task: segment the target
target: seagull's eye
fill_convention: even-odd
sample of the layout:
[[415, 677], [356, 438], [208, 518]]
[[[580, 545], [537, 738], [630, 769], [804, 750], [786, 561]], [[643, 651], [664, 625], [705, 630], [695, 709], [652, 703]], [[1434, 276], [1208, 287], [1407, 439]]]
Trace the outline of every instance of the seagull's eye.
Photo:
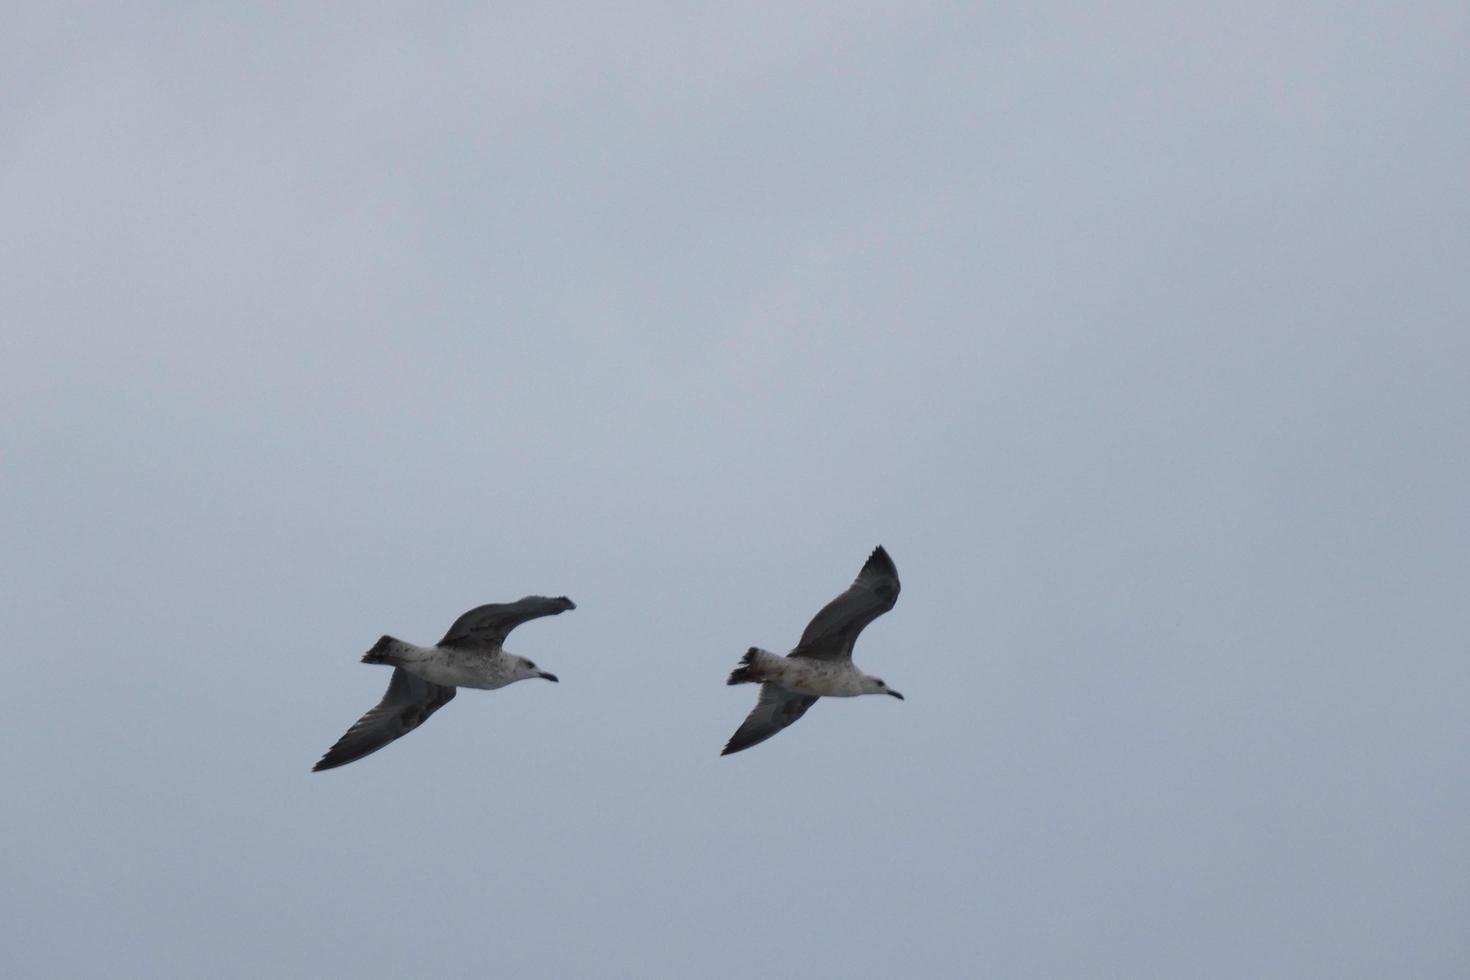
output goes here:
[[881, 681], [883, 680], [878, 680], [877, 682], [877, 686], [881, 688], [886, 686], [885, 682]]

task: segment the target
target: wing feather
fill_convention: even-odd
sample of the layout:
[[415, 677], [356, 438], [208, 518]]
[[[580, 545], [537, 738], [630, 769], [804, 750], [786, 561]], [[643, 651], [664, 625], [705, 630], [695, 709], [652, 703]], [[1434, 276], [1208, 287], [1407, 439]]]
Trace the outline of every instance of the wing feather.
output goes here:
[[438, 646], [476, 649], [501, 646], [509, 633], [517, 626], [532, 619], [554, 615], [575, 608], [575, 604], [567, 597], [526, 596], [514, 602], [483, 605], [465, 613], [456, 620]]
[[328, 751], [314, 767], [312, 771], [320, 771], [344, 765], [374, 752], [418, 727], [431, 715], [455, 696], [457, 688], [429, 683], [399, 667], [395, 669], [386, 692], [380, 703], [363, 715]]
[[761, 688], [757, 704], [727, 743], [721, 754], [725, 755], [740, 751], [764, 741], [795, 722], [817, 701], [819, 697], [794, 693], [771, 683], [764, 683]]
[[821, 659], [850, 659], [857, 637], [868, 624], [894, 606], [900, 591], [900, 584], [896, 568], [884, 548], [879, 545], [871, 554], [850, 587], [823, 607], [808, 624], [798, 645], [789, 655]]

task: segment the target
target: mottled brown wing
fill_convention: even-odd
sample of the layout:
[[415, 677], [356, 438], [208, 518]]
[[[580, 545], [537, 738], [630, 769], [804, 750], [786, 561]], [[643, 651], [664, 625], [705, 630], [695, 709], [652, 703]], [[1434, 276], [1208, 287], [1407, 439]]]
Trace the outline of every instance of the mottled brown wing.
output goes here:
[[509, 632], [522, 623], [537, 618], [554, 615], [575, 608], [575, 604], [567, 597], [528, 596], [514, 602], [484, 605], [466, 612], [457, 619], [440, 642], [438, 646], [464, 648], [501, 647]]
[[387, 690], [381, 702], [359, 719], [328, 751], [312, 769], [319, 771], [344, 765], [374, 752], [418, 727], [431, 715], [455, 696], [456, 688], [428, 683], [401, 668], [395, 668]]
[[817, 701], [819, 697], [793, 693], [773, 684], [767, 683], [762, 685], [757, 705], [730, 739], [721, 754], [726, 755], [746, 749], [767, 739], [795, 722]]
[[858, 636], [867, 625], [894, 606], [900, 591], [897, 569], [883, 547], [879, 546], [872, 553], [851, 586], [819, 611], [806, 628], [798, 645], [789, 655], [819, 659], [851, 659], [853, 647]]

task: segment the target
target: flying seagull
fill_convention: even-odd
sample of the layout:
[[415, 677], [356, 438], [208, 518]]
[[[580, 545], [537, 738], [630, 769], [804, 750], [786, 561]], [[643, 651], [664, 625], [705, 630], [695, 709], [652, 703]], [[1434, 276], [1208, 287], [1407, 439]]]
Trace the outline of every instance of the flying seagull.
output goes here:
[[502, 647], [506, 637], [519, 624], [576, 608], [568, 597], [527, 596], [515, 602], [483, 605], [461, 615], [435, 647], [422, 647], [385, 635], [361, 658], [363, 663], [393, 665], [395, 669], [383, 699], [354, 724], [313, 767], [313, 771], [331, 769], [362, 758], [417, 728], [432, 714], [455, 697], [457, 687], [497, 689], [520, 680], [536, 678], [557, 682], [556, 675], [539, 670], [531, 660], [507, 653]]
[[852, 662], [852, 651], [858, 635], [869, 623], [895, 606], [900, 589], [896, 568], [881, 545], [873, 551], [850, 588], [824, 606], [808, 624], [796, 648], [785, 658], [752, 646], [729, 677], [727, 684], [761, 683], [758, 702], [720, 754], [736, 753], [766, 740], [799, 719], [821, 696], [850, 697], [865, 694], [884, 694], [903, 700], [903, 696], [879, 679], [862, 673]]

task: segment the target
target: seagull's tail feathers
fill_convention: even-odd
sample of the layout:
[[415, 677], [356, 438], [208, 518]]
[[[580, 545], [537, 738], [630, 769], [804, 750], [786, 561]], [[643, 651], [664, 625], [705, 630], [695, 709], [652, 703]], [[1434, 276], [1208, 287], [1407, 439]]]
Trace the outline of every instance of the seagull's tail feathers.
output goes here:
[[384, 634], [371, 649], [364, 654], [361, 662], [369, 664], [383, 664], [400, 665], [399, 655], [408, 645], [393, 637]]
[[751, 647], [742, 658], [738, 667], [732, 671], [727, 680], [727, 685], [736, 685], [744, 683], [762, 683], [763, 677], [759, 661], [762, 656], [771, 656], [767, 652], [755, 647]]

